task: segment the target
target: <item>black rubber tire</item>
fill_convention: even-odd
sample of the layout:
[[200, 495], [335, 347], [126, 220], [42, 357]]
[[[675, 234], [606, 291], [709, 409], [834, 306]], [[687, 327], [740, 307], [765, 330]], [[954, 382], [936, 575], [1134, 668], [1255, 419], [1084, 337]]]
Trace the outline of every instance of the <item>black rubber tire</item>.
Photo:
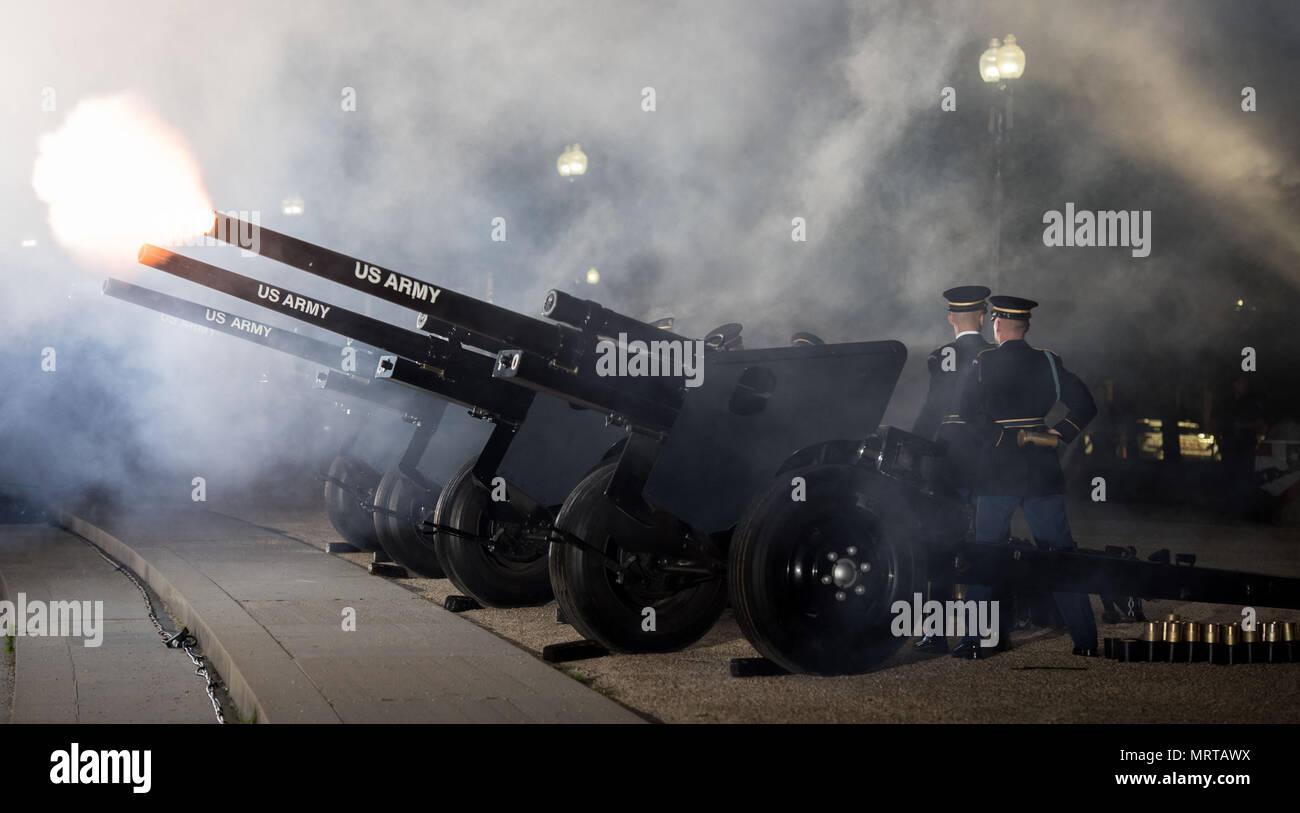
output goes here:
[[[546, 547], [539, 545], [536, 558], [528, 560], [512, 560], [491, 551], [484, 543], [439, 531], [433, 536], [438, 558], [446, 575], [459, 590], [485, 606], [496, 607], [533, 606], [549, 602], [553, 596], [547, 568]], [[438, 500], [433, 519], [439, 525], [483, 536], [490, 536], [489, 493], [473, 481], [472, 470], [475, 459], [471, 459], [461, 466], [449, 479]]]
[[[790, 476], [783, 476], [749, 506], [733, 533], [729, 554], [728, 579], [734, 615], [748, 640], [764, 656], [789, 671], [828, 675], [861, 673], [881, 664], [907, 639], [891, 634], [892, 606], [896, 600], [912, 601], [915, 592], [924, 592], [926, 561], [920, 529], [892, 483], [857, 466], [825, 464], [794, 472], [805, 479], [805, 501], [793, 501]], [[822, 584], [822, 577], [853, 573], [854, 582]], [[846, 566], [836, 571], [827, 558], [833, 551]], [[868, 574], [860, 571], [863, 562], [872, 565]], [[834, 598], [838, 591], [847, 596], [842, 602]], [[860, 596], [854, 592], [859, 583], [865, 590]]]
[[345, 541], [364, 551], [380, 550], [380, 543], [376, 534], [371, 512], [365, 506], [372, 505], [373, 494], [380, 480], [380, 473], [359, 459], [339, 454], [331, 462], [324, 488], [324, 501], [331, 524]]
[[[617, 652], [664, 652], [686, 648], [708, 632], [723, 610], [728, 596], [723, 578], [715, 579], [660, 598], [637, 597], [635, 590], [618, 583], [600, 555], [568, 543], [552, 542], [549, 559], [551, 581], [560, 608], [568, 623], [586, 638]], [[629, 523], [603, 495], [618, 463], [612, 460], [585, 477], [568, 496], [557, 517], [556, 526], [611, 556], [618, 556], [618, 535], [638, 532], [641, 528]], [[655, 631], [643, 630], [643, 609], [655, 607]]]
[[414, 574], [426, 578], [445, 578], [433, 541], [418, 532], [419, 525], [434, 511], [441, 489], [436, 483], [424, 483], [404, 474], [396, 467], [385, 473], [375, 488], [373, 522], [378, 540], [386, 553], [395, 561]]

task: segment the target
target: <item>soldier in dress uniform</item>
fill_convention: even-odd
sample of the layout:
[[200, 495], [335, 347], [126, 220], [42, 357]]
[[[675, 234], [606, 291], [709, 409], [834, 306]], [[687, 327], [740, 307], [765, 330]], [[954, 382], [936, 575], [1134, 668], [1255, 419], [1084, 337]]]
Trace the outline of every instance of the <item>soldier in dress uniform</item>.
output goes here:
[[[943, 450], [936, 477], [938, 489], [959, 495], [962, 500], [972, 500], [980, 446], [979, 437], [967, 427], [958, 414], [963, 380], [978, 353], [995, 346], [984, 338], [982, 331], [986, 319], [989, 288], [975, 284], [951, 288], [942, 293], [947, 303], [948, 319], [954, 334], [954, 340], [934, 350], [928, 357], [929, 387], [926, 400], [913, 426], [913, 433], [936, 442]], [[946, 638], [925, 636], [915, 645], [918, 650], [935, 653], [947, 652]], [[946, 600], [936, 589], [929, 597], [935, 600]]]
[[986, 318], [989, 289], [983, 286], [968, 285], [949, 289], [942, 294], [948, 303], [948, 320], [954, 332], [954, 340], [936, 349], [928, 356], [929, 388], [926, 401], [912, 429], [913, 433], [937, 442], [944, 450], [940, 475], [942, 485], [966, 498], [971, 495], [975, 482], [980, 444], [978, 435], [965, 425], [959, 414], [962, 384], [978, 354], [995, 346], [984, 338], [982, 331]]
[[[990, 297], [997, 347], [980, 353], [962, 387], [959, 414], [982, 439], [976, 502], [976, 542], [1003, 543], [1010, 537], [1010, 522], [1017, 507], [1022, 509], [1036, 542], [1052, 549], [1075, 549], [1065, 509], [1064, 481], [1055, 445], [1020, 444], [1020, 429], [1067, 443], [1075, 439], [1096, 414], [1096, 406], [1087, 385], [1066, 369], [1056, 352], [1030, 346], [1025, 340], [1034, 301], [1010, 296]], [[1055, 593], [1056, 602], [1073, 639], [1075, 655], [1095, 655], [1097, 651], [1096, 623], [1087, 594]], [[953, 652], [954, 657], [977, 658], [984, 654], [977, 639], [968, 636]], [[1047, 412], [1059, 401], [1067, 407], [1066, 415], [1049, 427], [1045, 424]], [[970, 586], [967, 599], [988, 600], [991, 593], [987, 586]]]

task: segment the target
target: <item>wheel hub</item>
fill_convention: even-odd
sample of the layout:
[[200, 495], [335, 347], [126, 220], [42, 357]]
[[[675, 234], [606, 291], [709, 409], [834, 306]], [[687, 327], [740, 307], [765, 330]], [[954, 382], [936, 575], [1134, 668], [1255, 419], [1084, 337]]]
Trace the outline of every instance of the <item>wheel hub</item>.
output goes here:
[[866, 586], [858, 581], [873, 569], [869, 562], [859, 560], [858, 556], [859, 552], [857, 546], [850, 546], [842, 555], [834, 550], [826, 553], [825, 560], [831, 564], [820, 576], [819, 581], [822, 585], [833, 591], [835, 600], [844, 602], [850, 595], [861, 596], [866, 593]]

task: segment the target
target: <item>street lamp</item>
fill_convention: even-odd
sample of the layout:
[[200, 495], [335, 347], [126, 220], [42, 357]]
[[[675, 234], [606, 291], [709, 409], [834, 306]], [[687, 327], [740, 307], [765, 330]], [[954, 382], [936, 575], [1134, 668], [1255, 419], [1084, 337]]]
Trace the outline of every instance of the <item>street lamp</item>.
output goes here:
[[997, 51], [997, 66], [1001, 78], [1008, 79], [1017, 79], [1022, 76], [1025, 68], [1026, 59], [1024, 51], [1017, 44], [1016, 37], [1012, 34], [1007, 34], [1004, 43]]
[[565, 150], [557, 159], [557, 170], [561, 176], [573, 181], [575, 177], [585, 174], [588, 162], [586, 154], [581, 150], [580, 145], [576, 144], [566, 146]]
[[998, 38], [991, 39], [988, 48], [980, 55], [979, 68], [981, 79], [988, 84], [996, 84], [1002, 106], [995, 103], [990, 106], [989, 127], [994, 143], [994, 229], [992, 273], [992, 287], [999, 288], [1001, 228], [1003, 200], [1002, 158], [1004, 141], [1009, 142], [1013, 124], [1013, 102], [1012, 81], [1020, 78], [1025, 70], [1026, 56], [1013, 34], [1007, 34], [1000, 44]]
[[982, 54], [979, 61], [980, 74], [984, 82], [989, 83], [997, 82], [1001, 79], [997, 61], [1000, 42], [996, 37], [990, 40], [989, 46]]

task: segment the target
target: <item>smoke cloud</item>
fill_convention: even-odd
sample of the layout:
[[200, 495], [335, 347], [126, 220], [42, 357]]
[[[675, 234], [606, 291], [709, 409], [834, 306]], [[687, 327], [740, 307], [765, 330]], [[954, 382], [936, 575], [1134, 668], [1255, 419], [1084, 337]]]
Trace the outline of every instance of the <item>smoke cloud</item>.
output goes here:
[[[215, 208], [259, 213], [262, 224], [533, 315], [554, 286], [643, 319], [675, 316], [678, 331], [698, 336], [721, 322], [743, 321], [749, 348], [783, 344], [798, 329], [835, 341], [900, 338], [912, 356], [886, 420], [909, 427], [925, 387], [919, 360], [949, 336], [939, 292], [952, 285], [977, 282], [1042, 302], [1031, 334], [1090, 379], [1217, 381], [1197, 360], [1269, 343], [1300, 286], [1293, 95], [1299, 16], [1289, 3], [1269, 3], [1247, 17], [1215, 3], [621, 2], [603, 4], [559, 2], [315, 3], [310, 10], [261, 4], [136, 3], [129, 14], [110, 6], [31, 4], [11, 10], [11, 62], [19, 68], [5, 102], [3, 273], [5, 323], [12, 337], [3, 354], [5, 479], [83, 482], [166, 468], [240, 478], [324, 450], [317, 427], [334, 420], [326, 402], [304, 391], [313, 371], [303, 364], [221, 336], [200, 336], [97, 293], [101, 278], [134, 263], [134, 250], [109, 259], [71, 254], [51, 239], [62, 232], [37, 170], [40, 138], [66, 123], [81, 101], [135, 98], [189, 144]], [[1014, 126], [1005, 156], [1002, 268], [994, 273], [989, 109], [1001, 99], [975, 72], [987, 39], [1013, 31], [1028, 54], [1026, 74], [1015, 86]], [[1042, 215], [1069, 202], [1088, 210], [1151, 210], [1152, 256], [1135, 259], [1126, 248], [1045, 248]], [[197, 247], [185, 253], [328, 301], [410, 325], [413, 314], [225, 247]], [[135, 282], [257, 318], [267, 314], [145, 268]], [[575, 142], [589, 155], [588, 173], [570, 183], [555, 172], [556, 155]], [[42, 348], [58, 350], [58, 372], [41, 370]], [[1258, 110], [1242, 111], [1243, 87], [1255, 89]], [[130, 217], [140, 206], [124, 189], [118, 208]], [[1274, 377], [1295, 366], [1279, 353], [1272, 356]], [[490, 239], [496, 217], [505, 219], [506, 241]], [[282, 213], [288, 198], [304, 202], [301, 216]], [[941, 109], [945, 87], [955, 92], [956, 110]]]

